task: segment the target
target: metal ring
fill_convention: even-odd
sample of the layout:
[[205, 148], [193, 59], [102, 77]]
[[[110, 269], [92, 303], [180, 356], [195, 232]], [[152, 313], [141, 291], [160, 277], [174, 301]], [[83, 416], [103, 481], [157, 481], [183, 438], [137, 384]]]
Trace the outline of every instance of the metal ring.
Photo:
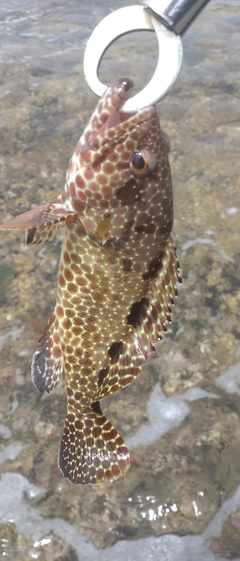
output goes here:
[[121, 108], [124, 112], [134, 112], [151, 105], [155, 105], [169, 90], [177, 79], [180, 69], [182, 61], [182, 45], [181, 38], [168, 29], [155, 18], [151, 14], [147, 9], [141, 6], [136, 5], [122, 8], [111, 13], [98, 24], [90, 37], [86, 47], [84, 58], [84, 72], [86, 80], [94, 93], [101, 97], [106, 90], [107, 86], [98, 79], [97, 73], [101, 59], [105, 51], [113, 41], [123, 34], [136, 30], [154, 30], [158, 39], [159, 53], [157, 67], [149, 83], [138, 93], [133, 97], [127, 100]]

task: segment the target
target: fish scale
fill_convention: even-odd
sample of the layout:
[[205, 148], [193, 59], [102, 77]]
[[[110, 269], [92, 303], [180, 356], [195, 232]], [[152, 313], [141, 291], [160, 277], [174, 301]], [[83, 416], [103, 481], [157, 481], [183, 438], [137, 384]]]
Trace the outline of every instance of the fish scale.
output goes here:
[[132, 93], [132, 82], [124, 78], [107, 90], [100, 101], [78, 143], [67, 170], [65, 188], [61, 195], [49, 203], [11, 220], [0, 229], [26, 229], [25, 240], [28, 245], [52, 240], [60, 227], [65, 227], [59, 268], [56, 304], [34, 354], [31, 369], [33, 382], [40, 392], [50, 392], [64, 373], [66, 381], [67, 401], [67, 413], [59, 453], [59, 466], [64, 476], [76, 484], [97, 484], [117, 478], [130, 467], [129, 453], [122, 438], [101, 410], [99, 400], [121, 389], [135, 379], [148, 355], [154, 348], [154, 343], [167, 329], [174, 297], [177, 293], [176, 285], [180, 280], [179, 264], [171, 235], [173, 212], [171, 174], [168, 160], [169, 144], [165, 134], [161, 130], [155, 108], [151, 107], [130, 115], [121, 112], [121, 106]]

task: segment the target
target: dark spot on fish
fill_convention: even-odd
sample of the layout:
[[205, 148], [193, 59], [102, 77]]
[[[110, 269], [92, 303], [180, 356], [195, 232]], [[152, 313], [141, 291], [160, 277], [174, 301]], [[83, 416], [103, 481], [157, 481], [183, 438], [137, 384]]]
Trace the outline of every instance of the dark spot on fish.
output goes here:
[[26, 230], [25, 237], [25, 244], [28, 245], [32, 244], [33, 242], [33, 241], [37, 228], [34, 228]]
[[[104, 424], [104, 417], [103, 417], [99, 401], [97, 401], [91, 404], [91, 409], [96, 413], [101, 414], [101, 418], [97, 420], [96, 419], [96, 424], [99, 425]], [[108, 369], [106, 368], [101, 370], [108, 371]]]
[[145, 318], [147, 314], [147, 310], [149, 306], [149, 300], [145, 297], [144, 296], [141, 300], [137, 302], [132, 305], [130, 313], [127, 317], [128, 324], [129, 324], [136, 328], [140, 326]]
[[157, 273], [159, 273], [162, 267], [162, 264], [164, 253], [163, 251], [158, 257], [151, 260], [148, 266], [148, 270], [144, 273], [143, 274], [143, 279], [146, 280], [152, 279]]
[[155, 232], [156, 228], [155, 224], [150, 222], [151, 223], [146, 224], [136, 225], [135, 227], [135, 231], [138, 233], [142, 233], [153, 234]]
[[110, 212], [106, 212], [104, 215], [103, 219], [106, 220], [110, 220], [112, 217], [112, 213]]
[[128, 272], [132, 271], [132, 260], [125, 258], [122, 259], [123, 270], [124, 272]]
[[98, 376], [98, 385], [100, 388], [105, 378], [108, 373], [108, 368], [104, 368], [100, 370]]
[[124, 184], [117, 192], [116, 194], [117, 198], [121, 201], [122, 204], [128, 204], [134, 202], [138, 199], [138, 191], [136, 188], [136, 179], [131, 179]]
[[122, 342], [120, 341], [121, 342], [116, 342], [112, 343], [112, 344], [108, 351], [108, 355], [109, 355], [112, 361], [112, 363], [116, 363], [118, 360], [121, 354], [123, 354], [124, 348], [124, 346]]

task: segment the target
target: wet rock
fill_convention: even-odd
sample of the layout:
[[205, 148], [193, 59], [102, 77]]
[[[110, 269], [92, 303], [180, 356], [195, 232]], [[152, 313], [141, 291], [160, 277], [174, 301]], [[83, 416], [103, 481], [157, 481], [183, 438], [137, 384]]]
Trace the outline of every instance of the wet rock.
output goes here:
[[211, 543], [211, 548], [213, 552], [219, 556], [223, 556], [227, 559], [234, 559], [239, 558], [240, 546], [240, 510], [238, 510], [230, 516], [224, 525], [220, 538], [212, 538]]
[[34, 548], [31, 548], [31, 552], [32, 556], [36, 558], [40, 561], [79, 561], [79, 557], [73, 547], [65, 543], [61, 538], [51, 534], [48, 535], [44, 536], [44, 538], [34, 543]]

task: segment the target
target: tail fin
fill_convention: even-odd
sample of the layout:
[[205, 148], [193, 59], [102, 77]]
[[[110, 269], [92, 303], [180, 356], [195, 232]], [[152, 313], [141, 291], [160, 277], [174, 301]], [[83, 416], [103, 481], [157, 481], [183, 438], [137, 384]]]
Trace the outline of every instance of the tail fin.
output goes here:
[[76, 484], [100, 484], [107, 480], [111, 481], [116, 479], [129, 469], [130, 465], [130, 458], [129, 453], [122, 438], [116, 430], [103, 414], [98, 401], [82, 413], [72, 409], [67, 414], [59, 452], [59, 467], [65, 477]]

